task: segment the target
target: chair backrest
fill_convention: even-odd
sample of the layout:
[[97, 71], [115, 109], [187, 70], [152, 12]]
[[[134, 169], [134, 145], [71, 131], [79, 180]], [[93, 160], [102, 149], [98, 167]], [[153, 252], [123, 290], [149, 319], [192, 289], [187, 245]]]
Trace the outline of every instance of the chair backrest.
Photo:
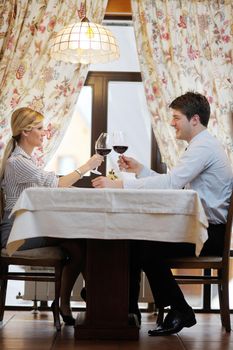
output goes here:
[[4, 195], [3, 190], [4, 189], [0, 188], [0, 223], [1, 223], [4, 213], [5, 203], [5, 199]]
[[[0, 253], [2, 248], [2, 242], [1, 244], [2, 240], [1, 236], [2, 234], [2, 224], [0, 219]], [[0, 255], [1, 257], [1, 252]]]
[[223, 258], [223, 262], [226, 261], [228, 261], [230, 253], [231, 241], [232, 230], [233, 212], [233, 191], [231, 195], [230, 201], [227, 218], [226, 228], [225, 233], [224, 245]]

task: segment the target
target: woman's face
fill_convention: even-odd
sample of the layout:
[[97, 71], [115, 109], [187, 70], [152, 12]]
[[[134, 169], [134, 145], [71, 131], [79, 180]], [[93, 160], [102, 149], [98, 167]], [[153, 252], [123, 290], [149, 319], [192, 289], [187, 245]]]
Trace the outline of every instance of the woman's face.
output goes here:
[[35, 147], [39, 147], [42, 145], [45, 134], [42, 121], [36, 125], [36, 126], [32, 128], [32, 130], [27, 132], [27, 141], [33, 148]]

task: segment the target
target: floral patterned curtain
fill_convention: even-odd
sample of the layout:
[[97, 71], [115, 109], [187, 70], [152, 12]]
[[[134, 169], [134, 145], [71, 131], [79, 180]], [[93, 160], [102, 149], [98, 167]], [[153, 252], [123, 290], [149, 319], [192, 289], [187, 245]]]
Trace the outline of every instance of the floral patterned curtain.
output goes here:
[[233, 44], [233, 0], [201, 0], [172, 0], [168, 1], [158, 0], [154, 1], [148, 0], [131, 0], [136, 41], [143, 81], [149, 109], [151, 113], [154, 133], [163, 158], [169, 168], [175, 164], [184, 147], [183, 143], [175, 139], [175, 135], [170, 125], [170, 114], [168, 106], [173, 99], [189, 90], [200, 92], [208, 98], [211, 106], [211, 119], [209, 123], [209, 129], [211, 133], [220, 139], [233, 165], [232, 141], [230, 134], [230, 112], [233, 108], [233, 56], [232, 52]]
[[59, 0], [9, 0], [0, 2], [0, 153], [11, 135], [10, 126], [10, 120], [12, 112], [19, 107], [27, 106], [37, 110], [45, 115], [46, 138], [43, 149], [38, 151], [37, 157], [42, 165], [42, 150], [45, 156], [43, 161], [48, 161], [59, 144], [70, 122], [79, 93], [85, 81], [88, 69], [87, 65], [76, 65], [52, 60], [49, 53], [53, 36], [66, 25], [80, 20], [85, 11], [85, 2], [88, 20], [98, 23], [102, 22], [108, 0], [71, 0], [67, 1]]

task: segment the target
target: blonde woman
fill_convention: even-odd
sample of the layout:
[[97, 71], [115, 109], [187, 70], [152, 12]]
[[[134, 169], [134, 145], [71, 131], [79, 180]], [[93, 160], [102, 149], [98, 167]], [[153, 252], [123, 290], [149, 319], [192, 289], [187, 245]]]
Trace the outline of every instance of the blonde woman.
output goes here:
[[[11, 211], [15, 203], [23, 190], [29, 187], [69, 187], [79, 180], [85, 173], [101, 164], [104, 158], [99, 155], [94, 155], [83, 165], [71, 173], [62, 177], [58, 177], [54, 172], [47, 172], [37, 166], [32, 156], [32, 153], [35, 147], [41, 147], [45, 133], [43, 127], [43, 115], [27, 107], [16, 109], [12, 115], [11, 121], [12, 137], [8, 143], [4, 153], [0, 175], [1, 193], [4, 201], [3, 214], [1, 226], [1, 245], [5, 248], [13, 222], [13, 219], [8, 218]], [[63, 270], [61, 288], [60, 312], [66, 325], [74, 325], [75, 319], [73, 318], [70, 306], [70, 297], [73, 286], [80, 272], [82, 271], [85, 252], [85, 242], [81, 240], [65, 239], [42, 238], [28, 239], [19, 250], [24, 250], [46, 246], [50, 246], [59, 245], [64, 250], [68, 257], [67, 262]]]

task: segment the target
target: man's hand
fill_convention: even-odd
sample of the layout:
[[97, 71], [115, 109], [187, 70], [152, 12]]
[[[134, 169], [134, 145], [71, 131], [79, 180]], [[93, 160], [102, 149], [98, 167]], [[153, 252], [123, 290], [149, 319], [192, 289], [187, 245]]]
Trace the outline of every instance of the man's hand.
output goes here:
[[144, 166], [133, 158], [122, 155], [122, 156], [119, 157], [118, 161], [119, 169], [122, 171], [134, 173], [137, 175], [140, 173], [143, 167]]
[[98, 177], [97, 177], [90, 182], [92, 182], [92, 186], [96, 188], [123, 188], [123, 182], [120, 180], [112, 180], [107, 177], [100, 176]]

